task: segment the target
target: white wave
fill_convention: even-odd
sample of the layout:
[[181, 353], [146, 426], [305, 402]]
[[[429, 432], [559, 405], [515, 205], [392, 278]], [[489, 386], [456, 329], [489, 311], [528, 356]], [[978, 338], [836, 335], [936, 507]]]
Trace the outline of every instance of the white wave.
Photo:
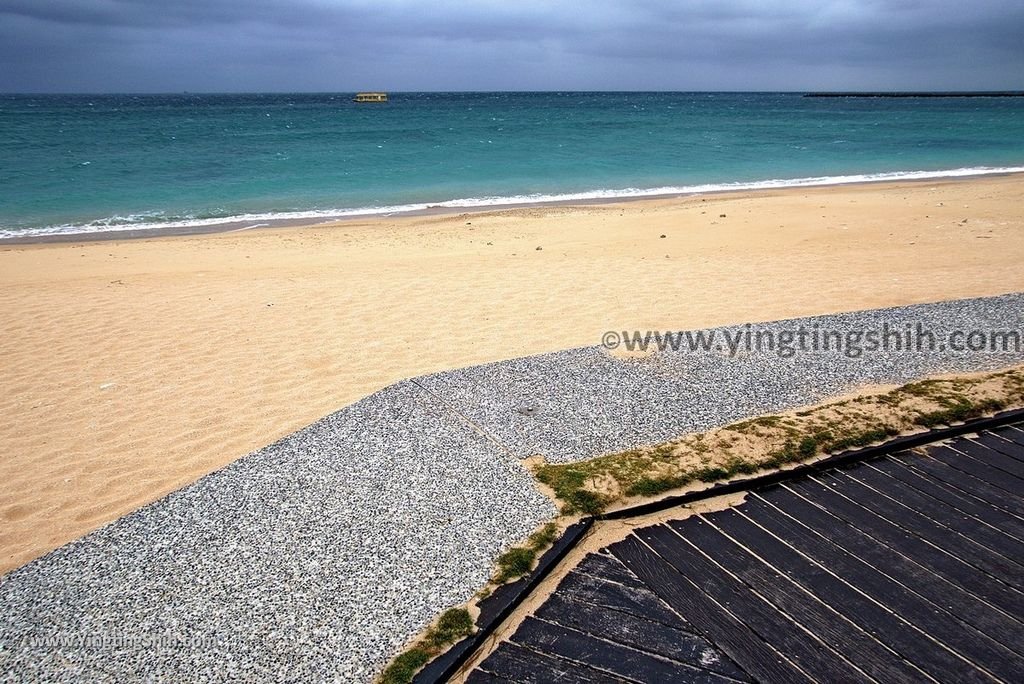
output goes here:
[[977, 176], [1010, 173], [1024, 173], [1024, 166], [1010, 167], [973, 167], [933, 171], [910, 171], [811, 177], [644, 188], [602, 189], [571, 193], [473, 197], [426, 203], [284, 212], [250, 213], [212, 218], [188, 218], [152, 221], [158, 214], [150, 213], [127, 216], [117, 216], [83, 225], [63, 225], [17, 229], [0, 227], [0, 239], [34, 237], [69, 234], [86, 234], [116, 231], [204, 227], [231, 223], [306, 220], [317, 221], [360, 216], [388, 215], [442, 209], [459, 209], [589, 201], [700, 194], [731, 191], [772, 189], [910, 180], [923, 180]]

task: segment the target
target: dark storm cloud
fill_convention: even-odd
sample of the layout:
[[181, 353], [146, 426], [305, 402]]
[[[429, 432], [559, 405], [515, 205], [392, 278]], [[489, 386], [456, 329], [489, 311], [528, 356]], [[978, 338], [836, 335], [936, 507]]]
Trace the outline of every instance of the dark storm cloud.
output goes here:
[[1024, 87], [1024, 3], [1014, 0], [862, 0], [765, 2], [746, 0], [594, 0], [588, 3], [523, 0], [516, 2], [375, 0], [0, 0], [0, 91], [347, 90], [374, 86], [394, 90], [447, 89], [800, 89], [826, 88], [973, 89]]
[[[286, 3], [275, 0], [248, 0], [244, 2], [205, 0], [173, 0], [169, 2], [148, 0], [8, 0], [0, 4], [0, 9], [7, 14], [61, 24], [75, 24], [100, 27], [119, 26], [144, 28], [226, 24], [265, 19], [284, 21], [298, 17], [303, 22], [316, 18], [315, 4], [309, 3]], [[298, 13], [287, 11], [296, 5], [302, 9]]]

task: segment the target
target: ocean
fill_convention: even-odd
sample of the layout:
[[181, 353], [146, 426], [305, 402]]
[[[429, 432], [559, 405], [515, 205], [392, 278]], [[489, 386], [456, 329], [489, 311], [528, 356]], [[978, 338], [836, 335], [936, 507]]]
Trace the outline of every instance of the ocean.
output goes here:
[[392, 93], [387, 104], [355, 104], [351, 94], [0, 95], [0, 238], [170, 227], [392, 213], [438, 207], [453, 208], [850, 182], [880, 179], [948, 177], [1024, 169], [1024, 98], [806, 98], [798, 94], [760, 93]]

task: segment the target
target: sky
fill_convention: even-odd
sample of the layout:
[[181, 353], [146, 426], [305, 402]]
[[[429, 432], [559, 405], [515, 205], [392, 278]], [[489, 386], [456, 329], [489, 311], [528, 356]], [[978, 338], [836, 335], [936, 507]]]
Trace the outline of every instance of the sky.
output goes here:
[[1024, 89], [1024, 3], [1019, 0], [822, 0], [419, 0], [0, 0], [0, 92], [345, 92], [359, 90], [969, 90]]

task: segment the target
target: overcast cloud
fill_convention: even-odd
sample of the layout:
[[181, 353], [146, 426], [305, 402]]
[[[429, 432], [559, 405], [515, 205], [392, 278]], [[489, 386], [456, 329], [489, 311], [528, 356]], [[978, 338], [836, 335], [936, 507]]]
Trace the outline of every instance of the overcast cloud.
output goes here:
[[584, 1], [401, 0], [0, 0], [0, 92], [350, 91], [362, 89], [407, 90], [754, 90], [887, 89], [942, 90], [1024, 89], [1024, 3], [1019, 0], [779, 0], [596, 0]]

